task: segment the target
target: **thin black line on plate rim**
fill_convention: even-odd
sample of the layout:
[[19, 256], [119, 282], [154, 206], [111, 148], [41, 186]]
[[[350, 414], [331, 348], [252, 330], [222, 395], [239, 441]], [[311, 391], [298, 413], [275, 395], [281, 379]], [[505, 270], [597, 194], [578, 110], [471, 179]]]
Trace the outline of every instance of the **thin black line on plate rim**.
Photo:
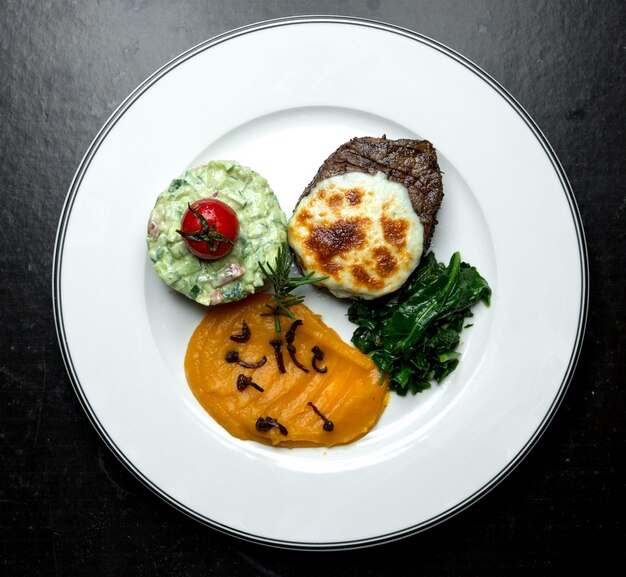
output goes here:
[[[52, 290], [53, 306], [57, 336], [68, 375], [83, 408], [101, 438], [127, 469], [148, 488], [171, 506], [197, 521], [226, 534], [256, 543], [290, 549], [330, 551], [371, 546], [391, 542], [426, 530], [452, 517], [482, 498], [510, 473], [532, 449], [547, 427], [563, 399], [573, 375], [583, 343], [588, 309], [588, 257], [581, 217], [571, 187], [560, 162], [550, 144], [532, 118], [507, 90], [483, 70], [467, 58], [439, 42], [413, 31], [395, 25], [367, 19], [337, 16], [302, 16], [275, 19], [252, 24], [226, 32], [205, 41], [180, 54], [151, 75], [125, 99], [104, 124], [87, 150], [72, 181], [61, 212], [53, 258]], [[558, 176], [567, 199], [575, 226], [578, 243], [581, 271], [581, 296], [578, 327], [575, 342], [559, 392], [533, 435], [503, 470], [480, 489], [460, 503], [427, 521], [398, 531], [369, 538], [336, 542], [307, 543], [267, 538], [237, 530], [206, 517], [190, 509], [162, 490], [140, 472], [110, 438], [89, 404], [75, 372], [64, 329], [60, 281], [65, 234], [75, 198], [91, 160], [108, 133], [131, 105], [160, 78], [193, 56], [223, 42], [246, 34], [279, 26], [320, 23], [353, 25], [376, 29], [406, 37], [428, 46], [450, 57], [484, 80], [506, 100], [525, 123], [540, 143]]]

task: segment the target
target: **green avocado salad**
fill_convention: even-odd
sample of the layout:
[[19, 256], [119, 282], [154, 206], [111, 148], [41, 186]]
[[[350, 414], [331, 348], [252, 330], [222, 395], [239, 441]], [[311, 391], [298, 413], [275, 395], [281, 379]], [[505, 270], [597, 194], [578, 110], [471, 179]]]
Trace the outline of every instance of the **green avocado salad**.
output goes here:
[[[158, 197], [150, 214], [147, 231], [148, 254], [158, 275], [170, 287], [203, 305], [213, 305], [243, 299], [265, 283], [265, 276], [258, 263], [275, 261], [279, 251], [286, 244], [287, 228], [286, 218], [274, 193], [265, 179], [254, 171], [233, 161], [214, 160], [185, 172], [173, 181]], [[235, 211], [239, 224], [239, 237], [228, 254], [216, 260], [204, 260], [191, 253], [179, 231], [183, 215], [190, 204], [206, 197], [222, 201]]]

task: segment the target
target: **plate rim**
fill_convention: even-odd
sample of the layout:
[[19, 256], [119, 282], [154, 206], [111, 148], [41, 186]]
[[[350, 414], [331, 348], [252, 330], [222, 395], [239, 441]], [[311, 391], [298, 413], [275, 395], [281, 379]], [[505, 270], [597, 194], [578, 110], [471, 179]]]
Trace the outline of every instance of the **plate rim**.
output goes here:
[[[589, 305], [589, 267], [587, 246], [581, 217], [571, 185], [556, 154], [537, 124], [515, 98], [497, 81], [471, 60], [440, 42], [425, 35], [397, 25], [367, 18], [333, 15], [302, 15], [265, 20], [242, 26], [214, 36], [184, 51], [159, 68], [135, 88], [110, 115], [93, 139], [82, 158], [71, 182], [62, 207], [56, 234], [52, 264], [52, 303], [57, 339], [67, 374], [82, 407], [101, 439], [132, 475], [151, 491], [171, 506], [194, 520], [228, 535], [250, 542], [287, 549], [330, 551], [367, 547], [395, 541], [424, 531], [449, 519], [475, 503], [490, 492], [522, 462], [544, 433], [557, 411], [572, 380], [584, 341]], [[90, 405], [75, 371], [66, 335], [61, 302], [61, 275], [63, 250], [69, 217], [84, 176], [93, 158], [109, 132], [130, 106], [160, 78], [190, 58], [223, 42], [251, 33], [280, 26], [329, 23], [358, 26], [377, 29], [409, 38], [427, 46], [451, 58], [482, 79], [506, 101], [530, 129], [550, 161], [568, 202], [577, 237], [581, 276], [579, 315], [576, 335], [567, 368], [557, 394], [534, 433], [506, 466], [486, 484], [461, 502], [428, 520], [394, 532], [367, 538], [334, 542], [299, 542], [265, 537], [245, 532], [212, 520], [182, 504], [141, 473], [110, 437]]]

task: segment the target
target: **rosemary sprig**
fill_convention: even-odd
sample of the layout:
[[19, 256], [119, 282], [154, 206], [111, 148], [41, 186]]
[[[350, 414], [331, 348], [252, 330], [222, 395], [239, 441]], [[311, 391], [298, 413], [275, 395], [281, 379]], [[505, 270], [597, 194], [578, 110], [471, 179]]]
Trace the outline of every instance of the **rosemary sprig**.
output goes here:
[[280, 316], [285, 316], [296, 321], [294, 314], [290, 311], [290, 307], [303, 302], [305, 296], [291, 294], [294, 289], [301, 286], [326, 280], [327, 276], [315, 277], [314, 270], [304, 276], [290, 276], [291, 268], [293, 264], [293, 253], [283, 245], [278, 253], [274, 265], [258, 263], [262, 272], [273, 284], [274, 293], [271, 298], [272, 304], [265, 304], [272, 312], [261, 313], [261, 316], [274, 316], [276, 332], [281, 333]]

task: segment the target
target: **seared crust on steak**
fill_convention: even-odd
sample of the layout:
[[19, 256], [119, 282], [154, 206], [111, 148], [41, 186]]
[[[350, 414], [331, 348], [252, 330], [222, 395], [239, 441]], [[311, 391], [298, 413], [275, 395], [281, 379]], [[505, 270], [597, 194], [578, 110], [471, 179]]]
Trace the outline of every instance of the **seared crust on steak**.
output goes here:
[[362, 172], [374, 175], [378, 172], [384, 172], [389, 180], [397, 182], [405, 186], [408, 190], [411, 202], [424, 227], [424, 253], [428, 249], [437, 220], [436, 215], [443, 198], [442, 180], [435, 149], [429, 141], [405, 139], [388, 140], [384, 134], [382, 138], [370, 137], [356, 137], [341, 146], [326, 159], [311, 182], [304, 191], [298, 202], [310, 193], [317, 183], [327, 178], [351, 172]]

